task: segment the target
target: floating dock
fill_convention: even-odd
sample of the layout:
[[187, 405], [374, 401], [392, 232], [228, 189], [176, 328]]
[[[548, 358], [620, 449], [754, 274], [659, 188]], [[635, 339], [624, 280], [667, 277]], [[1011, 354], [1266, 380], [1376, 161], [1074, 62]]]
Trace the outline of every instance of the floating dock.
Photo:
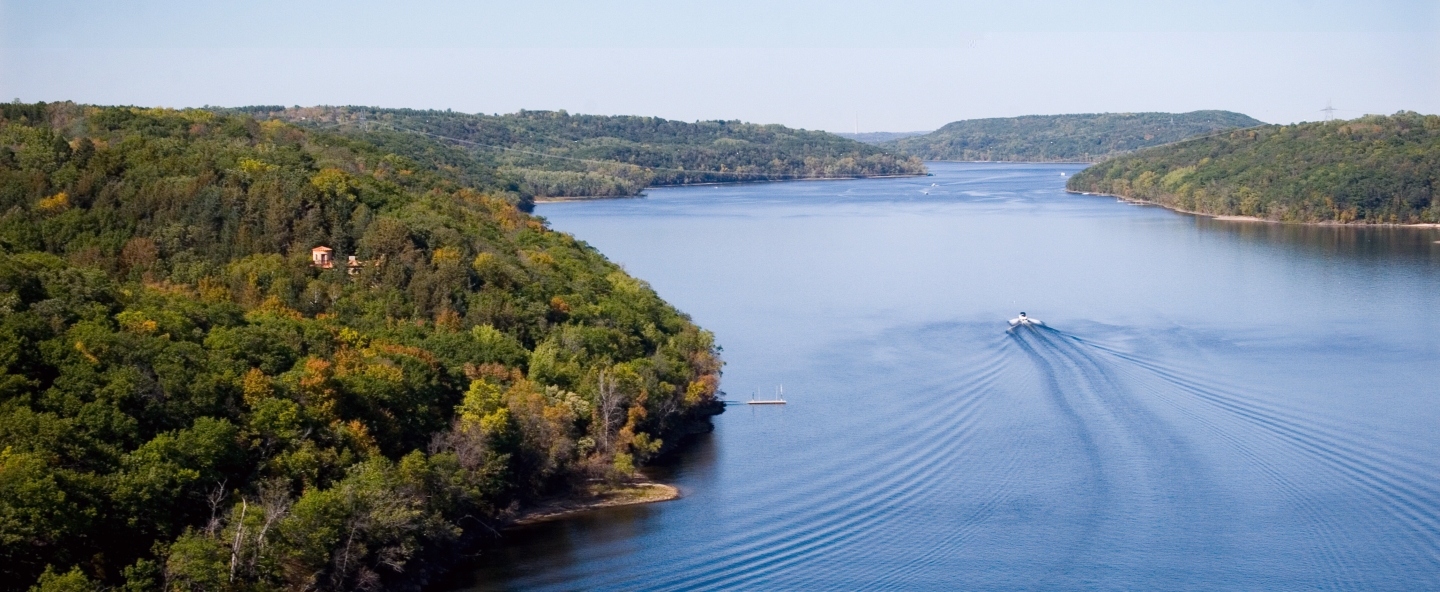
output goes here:
[[747, 402], [747, 404], [754, 405], [785, 405], [783, 385], [780, 385], [776, 390], [776, 399], [762, 400], [755, 398], [758, 393], [752, 395], [752, 399]]

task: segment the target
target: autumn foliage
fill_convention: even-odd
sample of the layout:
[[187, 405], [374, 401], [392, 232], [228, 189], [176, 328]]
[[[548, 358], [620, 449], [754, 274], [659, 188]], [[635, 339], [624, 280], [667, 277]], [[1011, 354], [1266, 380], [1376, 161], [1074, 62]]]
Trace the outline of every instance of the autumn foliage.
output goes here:
[[[0, 106], [0, 590], [121, 588], [139, 590], [414, 589], [425, 583], [473, 538], [487, 533], [531, 500], [591, 479], [618, 479], [719, 412], [715, 397], [720, 367], [712, 337], [591, 248], [515, 208], [516, 195], [425, 166], [352, 138], [319, 135], [287, 124], [201, 111], [9, 104]], [[310, 249], [322, 245], [367, 263], [357, 273], [311, 266]]]

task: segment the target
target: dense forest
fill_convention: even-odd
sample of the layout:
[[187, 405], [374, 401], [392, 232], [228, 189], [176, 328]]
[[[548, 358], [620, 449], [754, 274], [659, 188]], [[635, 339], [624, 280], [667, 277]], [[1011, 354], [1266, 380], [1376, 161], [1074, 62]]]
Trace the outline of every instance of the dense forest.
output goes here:
[[597, 480], [619, 481], [722, 409], [716, 398], [720, 364], [713, 338], [589, 246], [516, 208], [516, 194], [489, 174], [422, 162], [348, 135], [325, 134], [280, 121], [206, 111], [11, 103], [0, 105], [0, 590], [415, 590], [528, 501]]
[[953, 122], [927, 135], [903, 138], [881, 143], [882, 147], [926, 160], [1059, 162], [1094, 162], [1111, 155], [1164, 144], [1195, 136], [1232, 128], [1241, 128], [1263, 125], [1260, 121], [1238, 113], [1211, 110], [1177, 114], [1161, 113], [1076, 114], [966, 120]]
[[1440, 116], [1403, 112], [1390, 116], [1368, 116], [1354, 120], [1267, 126], [1192, 140], [1120, 156], [1075, 174], [1066, 185], [1070, 190], [1111, 194], [1155, 203], [1180, 210], [1209, 214], [1254, 216], [1278, 221], [1352, 223], [1432, 223], [1440, 221], [1440, 201], [1435, 198], [1440, 182]]
[[822, 132], [729, 121], [680, 122], [651, 117], [574, 115], [561, 111], [528, 111], [499, 115], [359, 107], [332, 107], [290, 108], [261, 106], [219, 111], [247, 114], [261, 120], [278, 120], [359, 139], [391, 152], [478, 182], [508, 184], [527, 197], [634, 196], [646, 187], [683, 184], [924, 174], [924, 165], [918, 159], [899, 157], [883, 149]]

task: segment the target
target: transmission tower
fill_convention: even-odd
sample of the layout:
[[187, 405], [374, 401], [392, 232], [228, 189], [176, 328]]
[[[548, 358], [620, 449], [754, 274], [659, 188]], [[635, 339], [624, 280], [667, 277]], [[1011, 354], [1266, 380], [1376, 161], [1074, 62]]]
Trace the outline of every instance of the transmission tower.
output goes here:
[[1320, 110], [1326, 113], [1326, 121], [1333, 121], [1333, 112], [1337, 110], [1332, 106], [1330, 101], [1327, 100], [1327, 104], [1326, 108]]

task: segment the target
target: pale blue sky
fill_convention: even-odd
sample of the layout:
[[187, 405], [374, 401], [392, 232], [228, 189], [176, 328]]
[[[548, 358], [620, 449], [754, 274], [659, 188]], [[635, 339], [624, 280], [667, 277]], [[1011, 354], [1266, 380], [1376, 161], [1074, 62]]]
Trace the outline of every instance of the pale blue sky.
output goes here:
[[1346, 117], [1405, 109], [1440, 113], [1440, 2], [1315, 0], [1176, 2], [815, 2], [617, 2], [271, 1], [215, 3], [173, 1], [0, 0], [0, 98], [173, 106], [269, 104], [358, 104], [484, 112], [563, 108], [575, 112], [655, 115], [678, 119], [740, 119], [838, 131], [878, 131], [929, 130], [956, 119], [1047, 113], [1231, 109], [1273, 122], [1315, 120], [1328, 100]]

